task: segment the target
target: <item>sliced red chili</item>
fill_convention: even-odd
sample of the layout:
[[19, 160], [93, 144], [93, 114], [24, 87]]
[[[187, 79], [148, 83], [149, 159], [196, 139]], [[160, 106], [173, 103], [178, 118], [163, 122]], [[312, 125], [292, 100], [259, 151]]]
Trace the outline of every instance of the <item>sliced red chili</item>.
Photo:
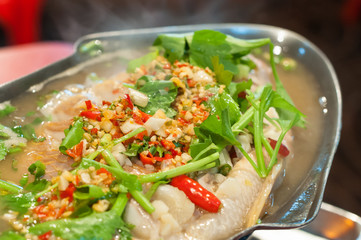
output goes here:
[[102, 105], [106, 105], [110, 106], [111, 104], [111, 102], [103, 100], [102, 103]]
[[80, 143], [74, 146], [70, 149], [66, 150], [66, 153], [71, 157], [75, 159], [80, 157], [82, 156], [83, 148], [83, 141], [80, 142]]
[[88, 111], [83, 111], [80, 113], [80, 117], [81, 116], [94, 120], [100, 121], [101, 119], [101, 112], [99, 111], [92, 111], [86, 110]]
[[38, 218], [43, 219], [47, 218], [49, 214], [49, 213], [44, 210], [45, 207], [46, 206], [42, 204], [37, 206], [33, 209], [34, 214], [35, 213], [36, 213]]
[[186, 126], [190, 124], [191, 123], [183, 118], [178, 118], [177, 121], [181, 124], [179, 125]]
[[174, 149], [170, 149], [170, 151], [173, 157], [178, 156], [176, 155], [180, 156], [181, 154], [182, 153]]
[[191, 79], [187, 79], [187, 83], [189, 87], [194, 87], [196, 85], [196, 81], [195, 81]]
[[67, 198], [68, 197], [70, 202], [74, 201], [73, 200], [73, 194], [76, 189], [75, 185], [73, 183], [69, 183], [68, 187], [64, 191], [60, 191], [60, 196], [63, 200], [63, 198]]
[[162, 139], [161, 142], [162, 146], [167, 150], [170, 150], [175, 148], [175, 146], [173, 142], [165, 139]]
[[206, 189], [200, 184], [196, 181], [184, 175], [183, 175], [173, 178], [170, 184], [175, 187], [184, 192], [189, 199], [196, 205], [207, 211], [215, 213], [218, 212], [219, 208], [220, 208], [221, 202], [215, 195]]
[[[279, 149], [278, 154], [279, 154], [284, 157], [287, 157], [289, 154], [290, 153], [287, 147], [283, 144], [282, 143]], [[272, 148], [274, 149], [277, 143], [277, 141], [273, 139], [269, 138], [268, 139]]]
[[98, 130], [97, 128], [92, 128], [91, 131], [92, 136], [93, 135], [97, 134]]
[[133, 112], [132, 116], [134, 120], [135, 123], [142, 125], [145, 123], [143, 122], [141, 117], [140, 114], [138, 114], [134, 112]]
[[135, 122], [136, 123], [142, 125], [152, 116], [150, 115], [145, 113], [139, 110], [137, 112], [133, 112], [132, 116]]
[[149, 151], [147, 154], [142, 153], [138, 154], [140, 155], [140, 160], [141, 160], [143, 164], [148, 164], [153, 165], [155, 162], [155, 160], [153, 156]]
[[85, 101], [85, 102], [87, 109], [88, 110], [92, 109], [92, 104], [91, 100], [89, 100]]
[[154, 157], [155, 160], [160, 162], [165, 160], [173, 158], [174, 157], [170, 154], [168, 153], [163, 156], [165, 157]]
[[238, 93], [238, 98], [246, 99], [247, 93], [244, 91], [242, 91]]
[[101, 168], [96, 171], [97, 175], [104, 173], [108, 175], [113, 175], [111, 173], [104, 168]]
[[147, 136], [147, 131], [145, 130], [141, 132], [135, 136], [135, 139], [143, 140], [144, 136]]
[[56, 215], [56, 217], [57, 219], [61, 217], [62, 216], [66, 209], [66, 205], [63, 205], [59, 210]]
[[127, 107], [131, 108], [133, 111], [134, 106], [130, 98], [129, 94], [125, 94], [125, 99], [128, 104], [129, 105]]
[[39, 240], [47, 240], [51, 237], [52, 233], [51, 229], [50, 231], [47, 232], [43, 234], [38, 236]]

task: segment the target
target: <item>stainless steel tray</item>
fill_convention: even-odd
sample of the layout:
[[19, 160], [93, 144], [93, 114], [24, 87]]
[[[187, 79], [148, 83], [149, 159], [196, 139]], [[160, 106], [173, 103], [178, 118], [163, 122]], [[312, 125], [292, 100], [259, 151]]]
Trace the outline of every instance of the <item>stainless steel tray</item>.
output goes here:
[[[196, 25], [130, 30], [93, 34], [81, 38], [75, 45], [75, 53], [69, 57], [20, 79], [5, 84], [0, 87], [0, 102], [11, 99], [29, 90], [33, 91], [37, 90], [33, 86], [46, 81], [60, 81], [64, 78], [72, 76], [77, 71], [67, 71], [67, 69], [97, 59], [95, 55], [103, 56], [121, 49], [146, 50], [152, 43], [158, 34], [165, 33], [181, 33], [194, 31], [202, 29], [214, 29], [239, 38], [249, 39], [269, 37], [278, 46], [289, 56], [294, 58], [307, 68], [316, 78], [320, 89], [320, 97], [327, 99], [327, 112], [324, 116], [324, 128], [320, 147], [317, 155], [303, 179], [294, 188], [284, 189], [282, 185], [275, 195], [274, 207], [272, 207], [272, 213], [267, 215], [261, 223], [243, 231], [232, 237], [237, 238], [248, 235], [257, 229], [283, 229], [301, 227], [311, 222], [316, 216], [321, 205], [324, 190], [334, 154], [340, 137], [341, 121], [341, 94], [337, 78], [333, 68], [324, 54], [314, 45], [303, 37], [293, 32], [280, 28], [262, 25], [244, 24], [211, 24], [207, 25]], [[84, 50], [88, 43], [94, 41], [100, 42], [102, 46], [90, 53]], [[282, 200], [278, 200], [277, 195], [287, 195]]]
[[249, 240], [272, 240], [277, 239], [281, 240], [285, 239], [301, 240], [305, 239], [312, 240], [337, 239], [342, 240], [352, 240], [361, 239], [361, 217], [349, 212], [326, 203], [322, 203], [318, 216], [309, 224], [304, 228], [288, 230], [279, 230], [269, 231], [262, 230], [254, 232], [250, 237]]

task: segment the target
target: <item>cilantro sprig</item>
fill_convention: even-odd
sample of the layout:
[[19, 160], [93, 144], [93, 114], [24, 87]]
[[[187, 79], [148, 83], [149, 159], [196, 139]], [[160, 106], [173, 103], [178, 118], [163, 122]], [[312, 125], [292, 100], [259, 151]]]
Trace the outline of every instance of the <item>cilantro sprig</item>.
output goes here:
[[[161, 35], [155, 40], [154, 45], [164, 49], [164, 56], [170, 61], [188, 61], [192, 64], [203, 68], [208, 67], [213, 70], [216, 76], [217, 83], [227, 86], [227, 92], [212, 98], [208, 104], [211, 108], [211, 115], [198, 127], [194, 129], [199, 140], [190, 146], [192, 157], [197, 152], [211, 143], [215, 144], [220, 152], [226, 145], [233, 145], [238, 148], [255, 169], [259, 176], [264, 177], [268, 174], [277, 160], [277, 154], [282, 141], [286, 133], [295, 125], [305, 127], [304, 115], [296, 108], [278, 76], [276, 69], [273, 51], [274, 46], [269, 38], [246, 40], [239, 39], [213, 30], [202, 30], [189, 34], [179, 35], [165, 34]], [[266, 87], [259, 93], [260, 97], [256, 97], [249, 90], [252, 84], [251, 80], [240, 82], [233, 82], [233, 79], [248, 76], [243, 71], [248, 71], [256, 66], [247, 56], [252, 50], [267, 45], [269, 46], [270, 58], [270, 64], [276, 85], [275, 91], [270, 87]], [[247, 127], [252, 129], [257, 159], [255, 163], [248, 154], [247, 154], [235, 137]], [[264, 119], [271, 121], [278, 128], [282, 130], [274, 151], [270, 146], [268, 142], [263, 135]], [[272, 120], [266, 113], [271, 106], [275, 108], [279, 115], [279, 119]], [[264, 146], [271, 158], [271, 163], [266, 166], [262, 149]], [[241, 92], [248, 93], [246, 101], [237, 97]]]

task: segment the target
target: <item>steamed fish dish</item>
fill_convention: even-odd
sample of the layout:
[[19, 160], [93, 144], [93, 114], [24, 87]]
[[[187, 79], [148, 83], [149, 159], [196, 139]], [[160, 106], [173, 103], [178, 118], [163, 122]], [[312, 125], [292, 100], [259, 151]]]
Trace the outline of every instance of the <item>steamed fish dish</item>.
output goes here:
[[[2, 224], [6, 224], [0, 239], [183, 239], [227, 239], [238, 232], [262, 221], [262, 217], [270, 203], [270, 194], [284, 167], [285, 162], [293, 159], [292, 126], [304, 127], [304, 116], [294, 105], [278, 77], [272, 44], [269, 39], [242, 40], [211, 30], [203, 30], [183, 35], [160, 34], [147, 54], [129, 62], [127, 70], [107, 79], [89, 78], [82, 84], [72, 84], [44, 96], [38, 108], [21, 116], [17, 115], [16, 107], [7, 102], [1, 104], [3, 120], [0, 126], [0, 159], [14, 163], [12, 168], [24, 168], [18, 180], [0, 179], [0, 204]], [[269, 48], [268, 58], [262, 58], [256, 52], [264, 51]]]

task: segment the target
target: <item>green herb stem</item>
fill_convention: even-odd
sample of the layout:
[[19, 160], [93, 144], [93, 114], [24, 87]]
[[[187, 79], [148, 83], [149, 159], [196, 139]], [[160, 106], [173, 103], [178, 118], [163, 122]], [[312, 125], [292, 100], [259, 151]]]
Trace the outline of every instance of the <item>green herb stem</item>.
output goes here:
[[123, 170], [117, 167], [114, 167], [100, 163], [90, 159], [85, 158], [84, 157], [82, 161], [84, 162], [83, 166], [89, 165], [92, 166], [92, 165], [99, 168], [103, 168], [112, 173], [116, 178], [121, 179], [125, 179], [130, 178], [135, 176], [137, 176], [126, 172]]
[[22, 187], [17, 185], [0, 179], [0, 189], [2, 189], [12, 193], [18, 193], [22, 191], [23, 189]]
[[105, 160], [110, 166], [118, 168], [123, 170], [119, 163], [114, 156], [110, 151], [109, 149], [106, 149], [101, 152], [103, 153], [101, 153]]
[[269, 174], [269, 173], [272, 169], [272, 167], [276, 164], [277, 160], [277, 155], [281, 145], [284, 137], [288, 130], [284, 131], [284, 129], [281, 133], [279, 138], [278, 139], [275, 147], [269, 164], [267, 168], [267, 174]]
[[[154, 212], [155, 208], [154, 207], [141, 191], [129, 189], [130, 194], [132, 195], [135, 200], [139, 203], [142, 208], [150, 214], [153, 212]], [[121, 171], [125, 172], [113, 155], [110, 151], [109, 149], [105, 149], [102, 153], [103, 156], [105, 160], [109, 165], [118, 169]]]
[[161, 172], [144, 175], [140, 175], [139, 178], [140, 182], [144, 183], [149, 182], [156, 182], [160, 180], [168, 179], [184, 174], [192, 172], [197, 171], [202, 167], [214, 161], [219, 158], [219, 153], [217, 152], [197, 161], [191, 162], [185, 165], [176, 168]]
[[144, 210], [150, 214], [155, 210], [154, 206], [150, 203], [149, 199], [140, 191], [134, 190], [129, 190], [130, 193], [135, 200], [141, 205]]
[[260, 110], [256, 110], [254, 114], [254, 142], [257, 159], [257, 163], [259, 171], [260, 171], [261, 177], [266, 177], [266, 170], [263, 153], [262, 146], [263, 125], [263, 119]]
[[149, 200], [150, 200], [158, 188], [161, 184], [166, 184], [170, 181], [167, 180], [165, 181], [160, 181], [153, 183], [153, 184], [150, 188], [145, 195], [145, 197]]
[[103, 153], [101, 152], [105, 150], [103, 149], [99, 149], [87, 155], [86, 158], [89, 159], [93, 160], [101, 153]]
[[197, 170], [197, 171], [201, 171], [205, 170], [219, 166], [220, 165], [216, 162], [218, 161], [215, 161], [210, 163], [206, 165], [205, 165]]
[[217, 151], [219, 150], [217, 146], [214, 144], [210, 144], [210, 145], [200, 152], [198, 154], [192, 161], [196, 161], [200, 158], [206, 153], [211, 150], [215, 150]]
[[141, 128], [136, 129], [125, 135], [117, 139], [113, 140], [112, 144], [115, 145], [116, 145], [129, 139], [146, 130], [144, 127], [139, 127]]
[[231, 128], [233, 132], [238, 132], [244, 129], [252, 120], [255, 110], [255, 109], [252, 105], [240, 118], [235, 124], [233, 124], [232, 128]]
[[121, 216], [123, 212], [128, 201], [128, 198], [126, 193], [120, 193], [117, 198], [112, 208], [112, 211], [115, 211], [117, 215]]
[[255, 170], [260, 177], [262, 177], [262, 175], [258, 167], [246, 151], [245, 151], [240, 143], [234, 145], [240, 150], [243, 155], [249, 162]]
[[272, 157], [272, 156], [274, 152], [274, 150], [267, 139], [263, 136], [262, 139], [262, 143], [266, 150], [269, 156]]
[[57, 187], [58, 187], [58, 183], [56, 183], [50, 186], [46, 189], [36, 194], [34, 197], [36, 199], [40, 197], [46, 193], [49, 192]]

